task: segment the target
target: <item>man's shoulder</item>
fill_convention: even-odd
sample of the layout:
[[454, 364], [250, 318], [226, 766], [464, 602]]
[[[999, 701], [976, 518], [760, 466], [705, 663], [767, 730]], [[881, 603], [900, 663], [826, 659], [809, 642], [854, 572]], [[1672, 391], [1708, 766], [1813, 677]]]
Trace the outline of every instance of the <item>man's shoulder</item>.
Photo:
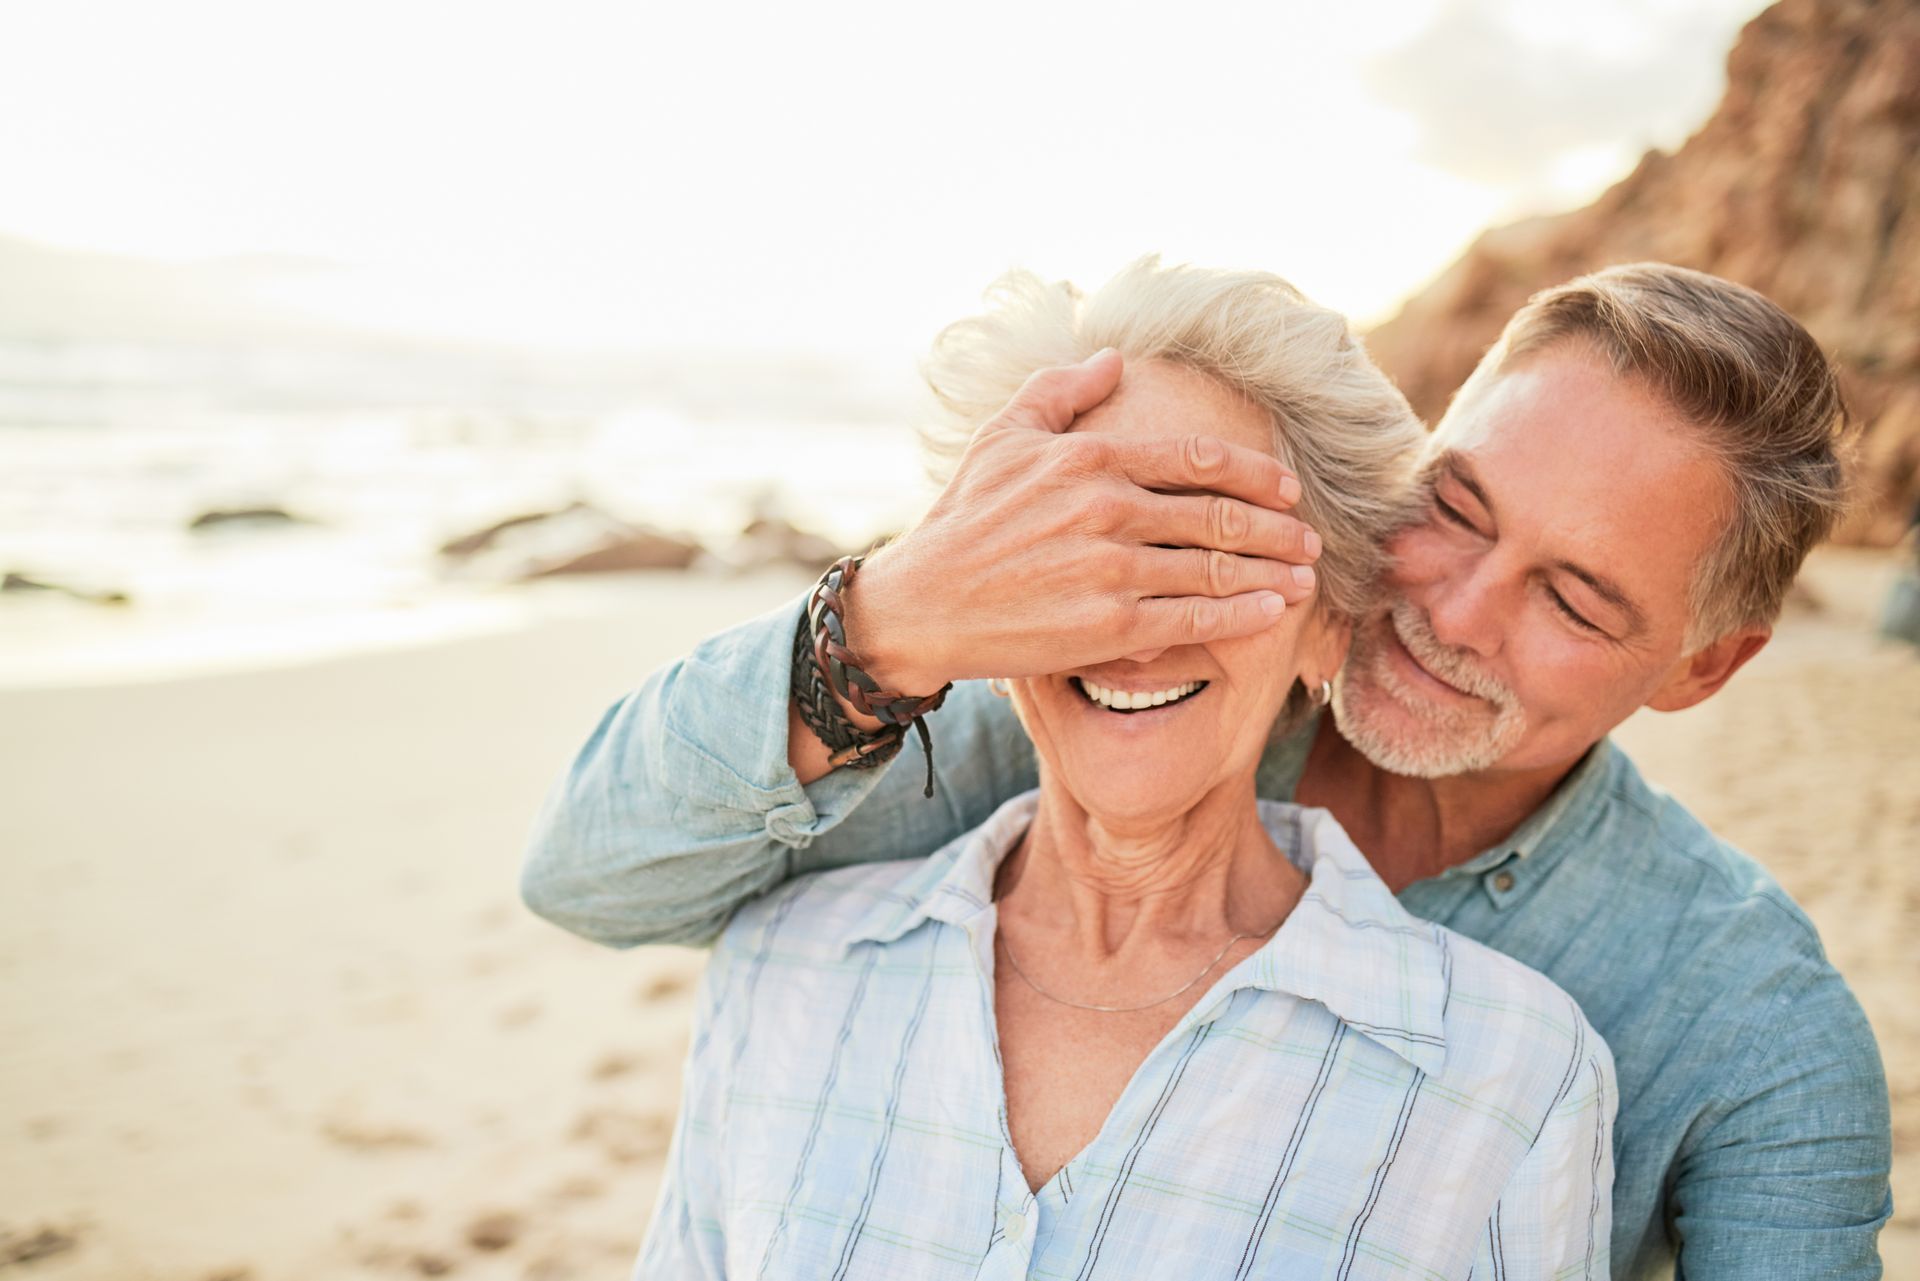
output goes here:
[[1699, 945], [1739, 943], [1776, 955], [1783, 963], [1826, 964], [1825, 954], [1817, 930], [1805, 912], [1764, 865], [1714, 832], [1676, 797], [1645, 779], [1627, 753], [1614, 747], [1598, 805], [1570, 836], [1584, 845], [1567, 861], [1591, 879], [1606, 881], [1618, 907], [1685, 930]]
[[1718, 1059], [1722, 1078], [1733, 1062], [1750, 1063], [1787, 1043], [1789, 1029], [1817, 1025], [1839, 1053], [1870, 1060], [1873, 1037], [1845, 980], [1831, 964], [1812, 920], [1763, 865], [1712, 831], [1678, 799], [1646, 781], [1628, 757], [1615, 748], [1598, 802], [1563, 835], [1574, 844], [1555, 865], [1537, 903], [1547, 915], [1528, 928], [1545, 942], [1540, 964], [1568, 987], [1622, 1053], [1645, 1054], [1651, 1037], [1668, 1044], [1684, 1036], [1698, 1060]]

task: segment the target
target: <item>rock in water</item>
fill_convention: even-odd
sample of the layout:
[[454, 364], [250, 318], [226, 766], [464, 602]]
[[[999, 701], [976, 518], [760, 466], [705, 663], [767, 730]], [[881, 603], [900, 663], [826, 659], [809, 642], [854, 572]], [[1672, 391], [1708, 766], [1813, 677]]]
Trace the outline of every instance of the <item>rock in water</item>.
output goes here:
[[642, 529], [609, 540], [594, 548], [531, 569], [524, 577], [539, 578], [569, 574], [665, 569], [683, 570], [689, 568], [702, 551], [698, 542], [650, 530]]
[[229, 526], [281, 526], [295, 524], [313, 524], [308, 518], [297, 516], [278, 506], [262, 506], [258, 507], [224, 509], [209, 509], [194, 517], [188, 524], [189, 530], [198, 531]]

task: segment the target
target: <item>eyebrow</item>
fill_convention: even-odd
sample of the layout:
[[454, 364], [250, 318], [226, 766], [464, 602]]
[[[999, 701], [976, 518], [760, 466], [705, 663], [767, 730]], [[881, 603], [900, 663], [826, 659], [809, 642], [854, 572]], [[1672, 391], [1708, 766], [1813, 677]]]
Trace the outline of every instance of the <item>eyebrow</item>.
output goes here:
[[[1620, 611], [1627, 621], [1630, 636], [1643, 633], [1647, 627], [1646, 615], [1624, 590], [1612, 580], [1569, 560], [1557, 559], [1549, 563], [1551, 567], [1576, 577], [1604, 601]], [[1447, 449], [1437, 461], [1438, 468], [1471, 493], [1498, 523], [1497, 512], [1484, 487], [1475, 475], [1470, 461], [1457, 451]]]

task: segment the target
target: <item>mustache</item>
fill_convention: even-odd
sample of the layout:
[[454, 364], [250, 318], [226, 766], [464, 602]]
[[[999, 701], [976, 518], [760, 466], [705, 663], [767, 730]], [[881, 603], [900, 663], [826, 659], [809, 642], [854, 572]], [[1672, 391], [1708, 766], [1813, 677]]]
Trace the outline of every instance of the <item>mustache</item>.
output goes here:
[[1424, 668], [1447, 683], [1504, 711], [1517, 705], [1517, 697], [1507, 685], [1457, 649], [1448, 646], [1435, 635], [1425, 614], [1402, 597], [1394, 601], [1389, 611], [1389, 622], [1401, 642]]

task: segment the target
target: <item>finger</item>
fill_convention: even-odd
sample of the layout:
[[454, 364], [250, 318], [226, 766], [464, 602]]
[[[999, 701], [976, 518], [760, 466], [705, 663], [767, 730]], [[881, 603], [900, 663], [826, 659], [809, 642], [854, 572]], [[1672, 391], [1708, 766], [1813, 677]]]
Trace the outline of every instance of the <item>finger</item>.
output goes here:
[[1137, 484], [1148, 489], [1194, 489], [1214, 491], [1277, 510], [1292, 506], [1300, 498], [1300, 481], [1272, 455], [1212, 436], [1199, 434], [1114, 442], [1122, 472]]
[[1234, 498], [1205, 494], [1136, 494], [1126, 531], [1144, 544], [1212, 549], [1245, 555], [1267, 557], [1303, 566], [1317, 560], [1323, 547], [1319, 535], [1298, 518]]
[[1144, 596], [1162, 598], [1199, 597], [1225, 598], [1258, 591], [1276, 592], [1290, 604], [1299, 604], [1312, 594], [1316, 580], [1314, 568], [1256, 556], [1240, 556], [1207, 548], [1140, 548], [1129, 583]]
[[1057, 433], [1067, 430], [1077, 418], [1105, 400], [1119, 384], [1123, 363], [1118, 351], [1105, 347], [1079, 364], [1043, 369], [1030, 376], [1001, 413], [982, 430], [1021, 427]]
[[1129, 651], [1207, 642], [1255, 634], [1273, 626], [1284, 616], [1285, 602], [1273, 593], [1255, 592], [1224, 598], [1199, 597], [1149, 598], [1136, 602], [1134, 623], [1125, 641]]

